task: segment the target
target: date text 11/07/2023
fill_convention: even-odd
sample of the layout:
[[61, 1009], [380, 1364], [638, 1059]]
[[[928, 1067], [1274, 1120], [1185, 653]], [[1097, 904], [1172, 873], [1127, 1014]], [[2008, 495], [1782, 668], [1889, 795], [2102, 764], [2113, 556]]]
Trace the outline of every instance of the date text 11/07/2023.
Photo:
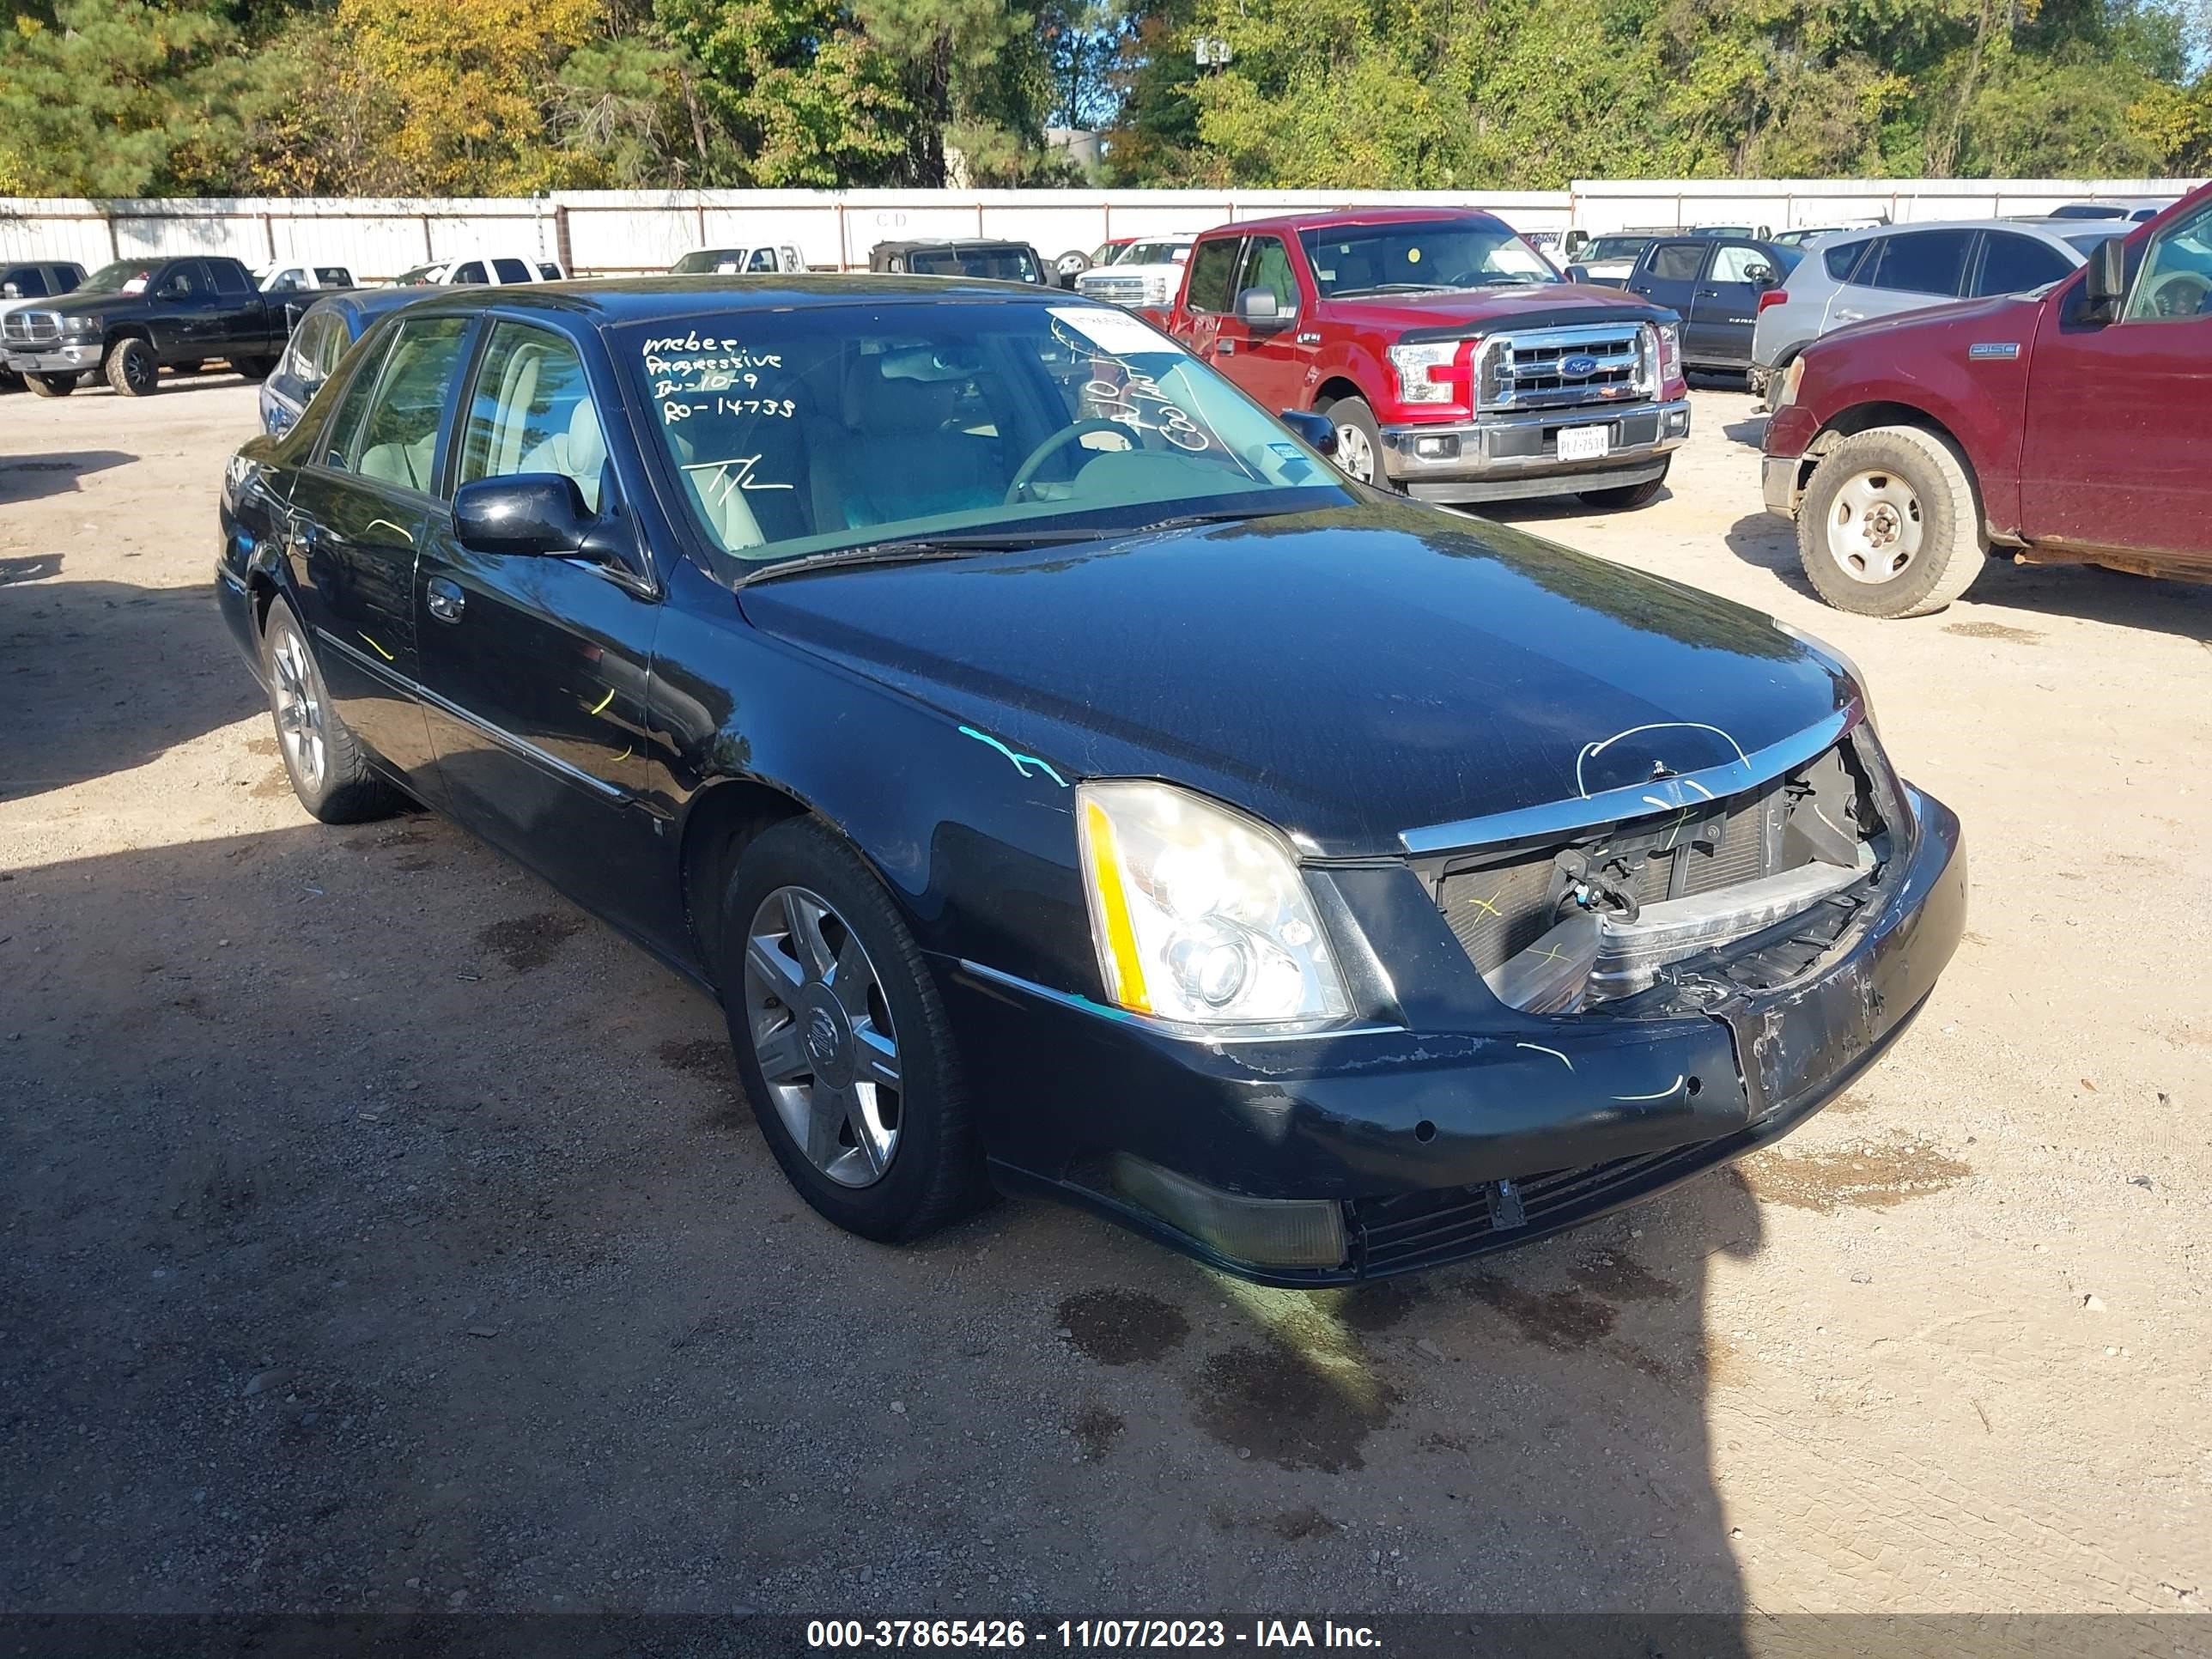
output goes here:
[[823, 1650], [888, 1648], [1039, 1648], [1083, 1654], [1165, 1649], [1299, 1649], [1379, 1650], [1379, 1634], [1368, 1626], [1328, 1620], [1260, 1619], [1243, 1626], [1220, 1620], [1132, 1619], [1058, 1620], [810, 1620], [805, 1631], [809, 1648]]

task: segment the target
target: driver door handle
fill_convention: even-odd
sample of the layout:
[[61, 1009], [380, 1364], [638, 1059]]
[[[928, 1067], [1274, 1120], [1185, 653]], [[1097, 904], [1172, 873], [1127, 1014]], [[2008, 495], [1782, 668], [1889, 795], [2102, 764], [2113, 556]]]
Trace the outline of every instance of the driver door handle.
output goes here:
[[1221, 339], [1217, 341], [1214, 348], [1215, 355], [1219, 356], [1233, 355], [1236, 349], [1236, 343], [1234, 339]]
[[445, 577], [430, 578], [426, 586], [426, 603], [428, 612], [434, 619], [448, 623], [456, 623], [462, 620], [465, 607], [465, 595], [457, 584]]

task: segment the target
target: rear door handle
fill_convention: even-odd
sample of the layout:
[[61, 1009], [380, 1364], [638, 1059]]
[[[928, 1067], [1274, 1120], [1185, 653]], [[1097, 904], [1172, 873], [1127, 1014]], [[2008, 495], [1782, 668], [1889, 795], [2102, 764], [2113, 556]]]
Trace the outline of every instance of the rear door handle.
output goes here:
[[1214, 349], [1217, 356], [1233, 355], [1236, 349], [1236, 342], [1232, 339], [1223, 339], [1217, 342]]
[[1849, 323], [1864, 319], [1865, 314], [1854, 310], [1839, 308], [1833, 314], [1835, 320], [1840, 323]]
[[1705, 288], [1698, 290], [1699, 297], [1718, 298], [1723, 297], [1718, 289]]
[[431, 617], [444, 623], [456, 623], [462, 620], [465, 607], [465, 595], [457, 584], [447, 578], [430, 578], [426, 586], [427, 606]]

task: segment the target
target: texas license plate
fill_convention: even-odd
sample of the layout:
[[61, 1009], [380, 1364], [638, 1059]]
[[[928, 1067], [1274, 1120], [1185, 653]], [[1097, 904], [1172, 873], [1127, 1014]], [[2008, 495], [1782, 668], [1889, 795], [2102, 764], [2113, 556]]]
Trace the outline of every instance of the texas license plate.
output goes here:
[[1557, 456], [1561, 461], [1600, 459], [1607, 455], [1609, 448], [1609, 429], [1602, 424], [1560, 428], [1557, 437]]

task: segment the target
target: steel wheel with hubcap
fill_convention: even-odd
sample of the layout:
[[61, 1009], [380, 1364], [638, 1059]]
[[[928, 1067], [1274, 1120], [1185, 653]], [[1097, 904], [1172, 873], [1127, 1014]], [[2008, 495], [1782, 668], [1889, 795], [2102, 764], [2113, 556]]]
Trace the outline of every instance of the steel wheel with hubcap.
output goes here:
[[747, 844], [724, 881], [714, 966], [745, 1095], [778, 1165], [810, 1206], [846, 1230], [886, 1243], [917, 1238], [980, 1203], [988, 1194], [981, 1145], [970, 1117], [949, 1022], [936, 981], [899, 908], [873, 869], [845, 839], [811, 817], [798, 816], [767, 827]]
[[1957, 451], [1944, 436], [1917, 427], [1874, 428], [1844, 437], [1822, 456], [1806, 489], [1798, 515], [1800, 554], [1808, 577], [1826, 600], [1843, 610], [1872, 617], [1904, 617], [1939, 611], [1962, 594], [1982, 568], [1987, 547], [1975, 488]]
[[813, 1167], [842, 1187], [865, 1188], [883, 1178], [898, 1149], [902, 1088], [896, 1032], [876, 970], [857, 934], [827, 900], [801, 886], [779, 886], [760, 902], [748, 930], [744, 970], [745, 1018], [773, 1107]]
[[1908, 483], [1893, 471], [1862, 471], [1846, 480], [1837, 492], [1829, 508], [1826, 547], [1844, 574], [1850, 580], [1876, 584], [1900, 576], [1921, 547], [1925, 532], [1923, 508]]

